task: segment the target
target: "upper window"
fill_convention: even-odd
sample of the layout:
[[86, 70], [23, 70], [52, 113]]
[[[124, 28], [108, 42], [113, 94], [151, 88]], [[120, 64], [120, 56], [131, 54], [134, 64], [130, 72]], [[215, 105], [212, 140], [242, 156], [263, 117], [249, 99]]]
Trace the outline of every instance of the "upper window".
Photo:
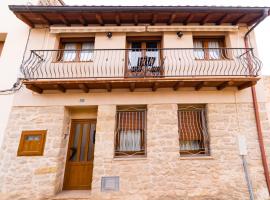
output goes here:
[[138, 106], [130, 107], [122, 106], [124, 107], [119, 106], [117, 109], [116, 119], [117, 123], [116, 127], [115, 144], [115, 156], [126, 156], [145, 155], [146, 150], [145, 146], [146, 130], [146, 106]]
[[0, 57], [2, 52], [4, 45], [4, 41], [0, 41]]
[[220, 59], [224, 59], [224, 49], [223, 49], [225, 46], [224, 38], [223, 37], [215, 38], [209, 38], [197, 37], [199, 38], [194, 38], [194, 46], [195, 50], [194, 51], [194, 55], [196, 59], [211, 60]]
[[179, 105], [178, 109], [179, 131], [179, 136], [180, 154], [181, 156], [198, 155], [209, 155], [210, 151], [209, 150], [209, 137], [207, 129], [206, 110], [205, 105]]
[[91, 38], [62, 38], [61, 41], [60, 46], [61, 52], [59, 61], [71, 62], [90, 61], [93, 59], [94, 40]]

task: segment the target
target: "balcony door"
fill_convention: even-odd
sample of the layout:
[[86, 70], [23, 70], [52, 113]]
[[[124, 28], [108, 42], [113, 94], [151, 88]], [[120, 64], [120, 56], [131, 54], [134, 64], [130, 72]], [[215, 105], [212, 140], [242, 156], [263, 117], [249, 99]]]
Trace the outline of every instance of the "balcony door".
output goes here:
[[67, 158], [65, 173], [64, 185], [64, 189], [68, 190], [85, 189], [83, 190], [91, 189], [92, 177], [93, 168], [94, 152], [95, 134], [96, 124], [96, 120], [73, 120], [71, 130]]
[[126, 77], [158, 77], [162, 75], [162, 71], [161, 53], [160, 46], [161, 40], [157, 38], [157, 39], [149, 37], [145, 38], [139, 38], [135, 39], [128, 40], [127, 62], [126, 65]]

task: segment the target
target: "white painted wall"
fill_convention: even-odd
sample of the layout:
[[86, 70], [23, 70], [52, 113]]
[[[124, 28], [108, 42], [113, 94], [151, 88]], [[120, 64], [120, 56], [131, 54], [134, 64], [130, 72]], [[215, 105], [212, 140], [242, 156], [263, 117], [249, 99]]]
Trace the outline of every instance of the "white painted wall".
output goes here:
[[[15, 4], [22, 4], [28, 2], [25, 0], [0, 0], [0, 17], [1, 21], [0, 28], [0, 34], [7, 34], [7, 35], [2, 53], [0, 57], [0, 90], [11, 88], [16, 81], [20, 66], [23, 56], [24, 48], [26, 43], [29, 27], [22, 22], [8, 9], [8, 5]], [[0, 95], [0, 145], [1, 147], [4, 132], [7, 122], [13, 99], [13, 95]]]

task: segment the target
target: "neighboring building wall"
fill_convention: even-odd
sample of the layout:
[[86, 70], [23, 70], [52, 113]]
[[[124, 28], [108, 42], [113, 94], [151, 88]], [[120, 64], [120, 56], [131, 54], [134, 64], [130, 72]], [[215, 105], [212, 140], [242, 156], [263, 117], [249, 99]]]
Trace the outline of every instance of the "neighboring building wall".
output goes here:
[[[26, 0], [10, 0], [8, 1], [0, 1], [0, 19], [2, 19], [0, 29], [0, 42], [2, 36], [5, 35], [5, 42], [3, 50], [0, 57], [0, 90], [8, 89], [12, 88], [13, 84], [16, 82], [19, 70], [20, 65], [22, 61], [28, 33], [29, 27], [22, 22], [8, 9], [8, 5], [18, 3], [26, 3]], [[0, 116], [0, 146], [1, 146], [5, 128], [8, 121], [8, 118], [12, 104], [13, 99], [13, 95], [0, 95], [0, 103], [1, 101], [0, 108], [1, 113]]]

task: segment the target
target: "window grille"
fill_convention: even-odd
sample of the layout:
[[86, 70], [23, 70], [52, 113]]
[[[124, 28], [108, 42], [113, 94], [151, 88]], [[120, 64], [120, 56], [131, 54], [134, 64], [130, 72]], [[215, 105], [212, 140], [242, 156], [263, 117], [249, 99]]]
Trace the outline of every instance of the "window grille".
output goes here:
[[146, 124], [146, 108], [144, 107], [118, 107], [116, 117], [117, 125], [116, 125], [115, 148], [115, 156], [128, 156], [141, 155], [145, 155], [145, 146]]
[[205, 105], [179, 105], [178, 109], [179, 131], [179, 138], [180, 154], [185, 156], [192, 155], [209, 155], [209, 137], [207, 129], [206, 110]]

